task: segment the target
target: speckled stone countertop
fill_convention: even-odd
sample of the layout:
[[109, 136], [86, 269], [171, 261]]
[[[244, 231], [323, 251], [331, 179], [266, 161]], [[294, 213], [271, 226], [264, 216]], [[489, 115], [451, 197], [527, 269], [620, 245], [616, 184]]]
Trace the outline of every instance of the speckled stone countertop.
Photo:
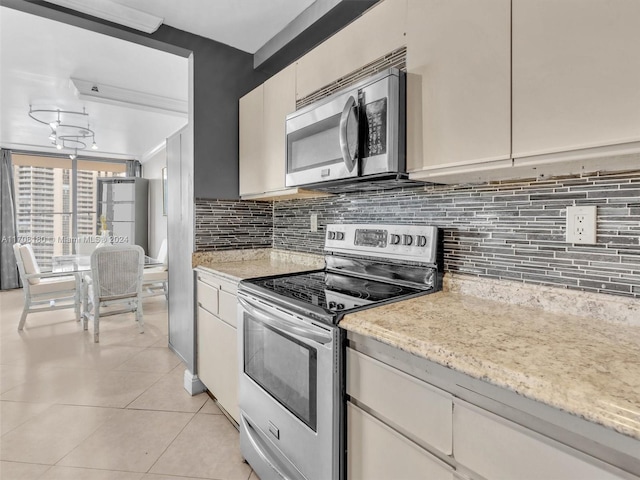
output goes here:
[[[514, 305], [446, 290], [441, 292], [346, 315], [339, 325], [344, 329], [371, 337], [384, 343], [451, 368], [608, 427], [640, 440], [640, 327], [626, 322], [614, 322], [520, 305]], [[640, 315], [640, 303], [635, 300], [624, 308]]]
[[215, 252], [194, 252], [192, 263], [194, 268], [207, 269], [232, 281], [239, 281], [243, 279], [275, 275], [324, 268], [324, 257], [316, 255], [271, 249], [255, 249], [253, 250], [238, 250]]

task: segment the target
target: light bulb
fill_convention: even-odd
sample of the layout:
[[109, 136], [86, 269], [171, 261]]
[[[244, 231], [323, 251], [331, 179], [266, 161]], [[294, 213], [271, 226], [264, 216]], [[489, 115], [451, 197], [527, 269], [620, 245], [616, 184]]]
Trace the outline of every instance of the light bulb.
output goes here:
[[49, 137], [50, 140], [54, 141], [56, 140], [56, 136], [55, 133], [51, 133]]
[[98, 149], [98, 147], [96, 143], [94, 142], [96, 141], [94, 141], [91, 147], [91, 149], [96, 150]]
[[74, 158], [75, 160], [76, 156], [75, 154], [71, 154], [70, 153], [69, 158], [73, 160]]
[[63, 148], [61, 144], [56, 144], [56, 148], [59, 150], [61, 150]]

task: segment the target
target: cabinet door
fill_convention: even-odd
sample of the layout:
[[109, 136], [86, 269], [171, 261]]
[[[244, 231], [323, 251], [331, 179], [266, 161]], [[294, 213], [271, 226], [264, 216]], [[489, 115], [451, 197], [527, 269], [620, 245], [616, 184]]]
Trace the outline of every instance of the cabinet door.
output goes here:
[[454, 409], [454, 447], [455, 457], [458, 463], [488, 479], [513, 479], [528, 480], [551, 479], [611, 480], [625, 478], [607, 470], [603, 463], [535, 433], [490, 413], [462, 402], [456, 402]]
[[297, 99], [302, 98], [394, 50], [406, 44], [405, 35], [407, 8], [406, 0], [383, 0], [353, 22], [302, 57], [297, 63], [296, 79]]
[[409, 172], [455, 164], [465, 164], [510, 158], [510, 0], [409, 0], [407, 22], [407, 166]]
[[513, 156], [517, 157], [586, 148], [640, 140], [640, 3], [636, 0], [513, 0]]
[[201, 307], [198, 307], [198, 375], [211, 393], [215, 396], [219, 403], [238, 423], [239, 421], [238, 386], [239, 366], [238, 359], [237, 330], [224, 322]]
[[263, 110], [263, 85], [261, 85], [240, 99], [239, 104], [239, 191], [241, 195], [263, 192], [263, 180], [266, 174], [263, 150], [264, 127]]
[[264, 122], [263, 157], [265, 164], [262, 177], [262, 191], [273, 191], [285, 188], [286, 144], [285, 121], [287, 115], [295, 110], [295, 65], [290, 65], [264, 83], [264, 107], [263, 116]]
[[442, 479], [453, 479], [453, 470], [448, 466], [415, 444], [388, 427], [350, 402], [347, 402], [347, 476], [350, 480], [427, 479], [437, 480]]
[[452, 454], [452, 412], [453, 400], [450, 394], [402, 372], [379, 361], [348, 348], [347, 353], [347, 392], [349, 396], [365, 405], [387, 422], [394, 425], [428, 445], [447, 455]]

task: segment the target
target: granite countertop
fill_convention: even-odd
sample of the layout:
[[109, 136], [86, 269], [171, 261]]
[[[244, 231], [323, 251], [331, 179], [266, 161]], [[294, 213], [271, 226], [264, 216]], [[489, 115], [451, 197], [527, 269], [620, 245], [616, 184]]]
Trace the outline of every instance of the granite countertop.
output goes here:
[[[505, 304], [497, 301], [449, 291], [441, 292], [346, 315], [339, 325], [344, 329], [371, 337], [384, 343], [451, 368], [608, 427], [640, 440], [640, 326], [550, 311], [529, 306]], [[628, 308], [637, 309], [637, 303]]]
[[[478, 282], [465, 276], [448, 276], [443, 291], [346, 315], [340, 323], [340, 327], [375, 339], [384, 343], [584, 418], [640, 440], [640, 303], [636, 299], [588, 294], [535, 286], [528, 287], [512, 282]], [[195, 252], [192, 266], [215, 272], [232, 281], [323, 268], [323, 256], [269, 249], [218, 252]], [[608, 321], [615, 317], [623, 321]]]
[[303, 253], [269, 249], [257, 249], [253, 250], [239, 250], [216, 252], [196, 252], [193, 256], [193, 267], [211, 271], [232, 281], [239, 281], [244, 279], [298, 272], [323, 268], [325, 259], [321, 256]]

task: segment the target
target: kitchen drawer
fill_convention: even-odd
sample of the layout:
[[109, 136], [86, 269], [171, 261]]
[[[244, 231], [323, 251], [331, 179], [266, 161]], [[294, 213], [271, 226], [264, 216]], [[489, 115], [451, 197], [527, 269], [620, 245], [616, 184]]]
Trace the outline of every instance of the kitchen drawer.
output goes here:
[[489, 480], [516, 478], [520, 480], [554, 479], [609, 480], [630, 478], [620, 471], [618, 476], [611, 467], [595, 459], [553, 440], [549, 439], [507, 420], [457, 399], [454, 408], [454, 446], [455, 458], [459, 464]]
[[219, 310], [219, 293], [220, 291], [218, 286], [210, 283], [198, 275], [197, 288], [197, 304], [211, 313], [218, 316]]
[[447, 455], [452, 455], [452, 420], [453, 396], [441, 390], [370, 357], [347, 348], [347, 392], [351, 397], [369, 408], [386, 423], [404, 433], [412, 435], [420, 443], [426, 444]]
[[354, 405], [348, 401], [347, 406], [347, 429], [348, 433], [347, 448], [347, 467], [349, 480], [379, 480], [398, 479], [409, 480], [413, 479], [450, 480], [454, 478], [453, 469], [417, 445]]

